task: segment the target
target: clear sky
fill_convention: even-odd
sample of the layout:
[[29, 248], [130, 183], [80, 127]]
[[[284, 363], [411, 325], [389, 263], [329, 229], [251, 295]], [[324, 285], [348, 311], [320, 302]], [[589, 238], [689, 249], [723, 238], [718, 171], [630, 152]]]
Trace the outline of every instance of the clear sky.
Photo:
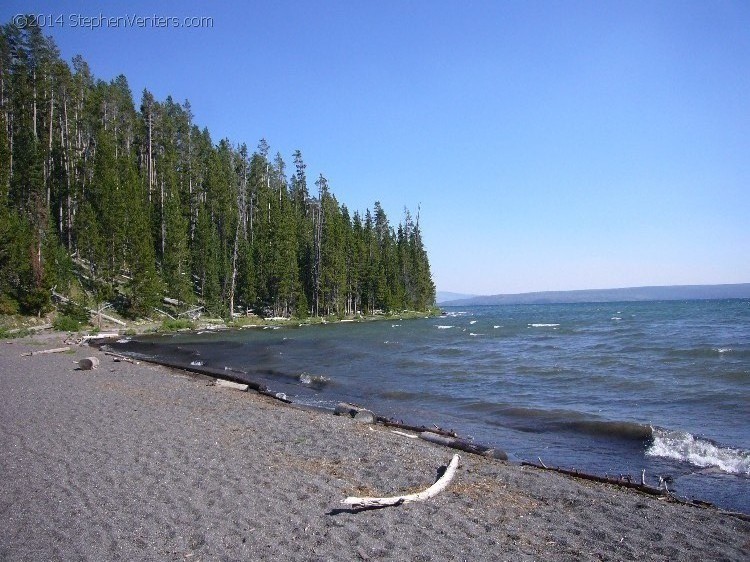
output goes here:
[[[322, 172], [340, 201], [361, 212], [379, 199], [394, 225], [407, 205], [414, 213], [421, 204], [421, 224], [438, 290], [485, 294], [652, 285], [750, 282], [750, 4], [746, 1], [613, 2], [447, 1], [99, 2], [5, 0], [0, 7], [3, 24], [18, 12], [37, 12], [52, 20], [45, 33], [54, 37], [66, 61], [81, 53], [98, 79], [110, 80], [124, 73], [139, 104], [145, 86], [159, 99], [190, 100], [197, 124], [208, 127], [216, 141], [223, 137], [254, 147], [262, 137], [291, 164], [293, 150], [301, 149], [312, 181]], [[191, 29], [159, 28], [151, 24], [91, 29], [79, 25], [99, 16], [208, 17], [213, 24]]]

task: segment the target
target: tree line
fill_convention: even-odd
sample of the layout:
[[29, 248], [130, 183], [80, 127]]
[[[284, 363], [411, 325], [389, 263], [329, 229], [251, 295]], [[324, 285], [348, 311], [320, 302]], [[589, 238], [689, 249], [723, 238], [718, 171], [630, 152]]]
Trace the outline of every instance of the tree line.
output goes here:
[[70, 65], [62, 60], [54, 41], [37, 27], [8, 24], [0, 28], [0, 313], [40, 314], [50, 309], [52, 288], [61, 294], [78, 291], [97, 303], [112, 302], [122, 314], [137, 317], [149, 315], [165, 295], [184, 303], [200, 303], [210, 313], [227, 317], [240, 308], [274, 316], [343, 315], [408, 309], [425, 310], [434, 304], [435, 292], [418, 218], [405, 209], [403, 220], [394, 229], [379, 202], [362, 215], [339, 203], [322, 174], [310, 185], [301, 151], [294, 151], [291, 169], [262, 139], [252, 153], [245, 144], [234, 145], [224, 138], [215, 145], [208, 130], [196, 126], [189, 102], [159, 101], [145, 89], [137, 109], [125, 75], [108, 82], [95, 79], [83, 57], [76, 56]]

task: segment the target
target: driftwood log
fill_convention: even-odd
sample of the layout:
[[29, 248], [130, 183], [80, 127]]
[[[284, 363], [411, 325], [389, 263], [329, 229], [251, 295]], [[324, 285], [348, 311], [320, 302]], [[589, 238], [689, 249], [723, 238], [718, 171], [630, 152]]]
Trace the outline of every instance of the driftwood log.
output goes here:
[[348, 497], [341, 502], [353, 508], [376, 508], [399, 505], [403, 503], [422, 501], [432, 498], [446, 488], [453, 478], [460, 459], [459, 455], [455, 454], [441, 477], [430, 487], [418, 493], [388, 497]]
[[99, 359], [96, 357], [87, 357], [79, 360], [78, 364], [80, 370], [89, 370], [96, 369], [99, 364]]
[[455, 431], [444, 430], [436, 426], [430, 428], [423, 426], [416, 426], [405, 424], [401, 422], [380, 416], [377, 416], [377, 422], [382, 424], [388, 427], [392, 427], [408, 431], [418, 432], [416, 433], [428, 432], [443, 436], [456, 438], [458, 435]]
[[249, 388], [248, 384], [237, 383], [237, 382], [220, 379], [216, 379], [215, 385], [221, 387], [246, 392]]
[[62, 347], [43, 350], [29, 352], [21, 354], [24, 356], [31, 356], [43, 354], [55, 353], [59, 353], [69, 351], [71, 348], [68, 346]]
[[508, 460], [508, 456], [503, 450], [496, 448], [474, 443], [463, 439], [452, 437], [447, 437], [436, 434], [430, 431], [424, 431], [418, 435], [422, 439], [437, 444], [479, 455], [500, 460]]
[[87, 341], [91, 340], [108, 339], [115, 338], [119, 337], [119, 334], [115, 332], [109, 332], [107, 333], [102, 333], [91, 335], [86, 335], [81, 337], [81, 343], [89, 342]]

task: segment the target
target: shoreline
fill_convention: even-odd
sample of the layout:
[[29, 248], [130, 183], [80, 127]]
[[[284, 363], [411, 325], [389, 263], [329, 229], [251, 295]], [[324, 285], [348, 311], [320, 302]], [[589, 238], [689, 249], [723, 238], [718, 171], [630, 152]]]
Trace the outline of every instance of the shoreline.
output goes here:
[[[616, 478], [561, 466], [546, 466], [539, 457], [537, 462], [520, 459], [509, 461], [507, 453], [498, 447], [468, 439], [452, 430], [446, 430], [428, 421], [425, 425], [418, 426], [406, 424], [402, 421], [382, 416], [365, 404], [340, 403], [334, 408], [311, 405], [291, 399], [283, 392], [278, 392], [253, 378], [250, 373], [202, 366], [196, 366], [156, 359], [139, 357], [135, 358], [106, 349], [102, 350], [108, 342], [100, 343], [88, 342], [92, 346], [108, 355], [126, 360], [136, 360], [174, 370], [184, 372], [210, 380], [225, 381], [235, 385], [245, 386], [245, 391], [254, 392], [279, 401], [281, 404], [309, 411], [315, 411], [329, 415], [342, 415], [354, 418], [358, 410], [363, 410], [372, 416], [371, 424], [407, 430], [414, 433], [410, 437], [419, 438], [444, 446], [448, 450], [453, 449], [491, 458], [507, 461], [518, 466], [526, 466], [566, 475], [572, 478], [604, 483], [617, 487], [633, 489], [645, 494], [659, 497], [670, 502], [700, 508], [714, 509], [719, 514], [739, 518], [750, 522], [750, 513], [729, 510], [699, 498], [690, 499], [671, 492], [666, 485], [662, 488], [646, 484], [644, 471], [641, 482], [637, 482], [628, 475]], [[339, 409], [350, 410], [350, 414], [342, 414]]]
[[[47, 336], [66, 334], [70, 337], [77, 335], [81, 337], [94, 337], [100, 333], [116, 333], [120, 336], [163, 334], [170, 334], [186, 332], [239, 330], [252, 328], [295, 327], [348, 323], [363, 323], [390, 320], [403, 320], [423, 318], [440, 317], [443, 311], [438, 307], [425, 311], [413, 311], [405, 310], [400, 313], [382, 312], [365, 315], [360, 313], [341, 318], [334, 316], [307, 317], [303, 318], [289, 317], [263, 317], [255, 315], [242, 317], [229, 321], [222, 318], [207, 318], [192, 320], [169, 318], [164, 318], [160, 321], [148, 319], [128, 320], [121, 317], [115, 319], [117, 323], [104, 318], [98, 323], [93, 314], [89, 324], [81, 326], [77, 332], [57, 331], [53, 326], [57, 313], [49, 313], [42, 318], [18, 315], [0, 315], [0, 342], [9, 339], [20, 339], [36, 335]], [[95, 323], [101, 325], [96, 328]]]
[[[21, 357], [21, 353], [61, 343], [59, 333], [0, 342], [0, 434], [2, 441], [0, 464], [6, 480], [0, 494], [3, 503], [0, 557], [9, 559], [70, 558], [96, 559], [285, 558], [296, 560], [406, 559], [415, 560], [526, 560], [546, 558], [558, 560], [686, 560], [701, 559], [742, 560], [750, 554], [750, 523], [715, 510], [677, 504], [619, 488], [464, 453], [452, 484], [430, 501], [361, 512], [343, 509], [339, 502], [349, 495], [389, 495], [414, 492], [431, 485], [454, 451], [417, 439], [408, 439], [384, 427], [360, 424], [352, 419], [289, 407], [265, 396], [208, 386], [208, 380], [160, 366], [119, 362], [92, 347], [75, 347], [67, 353]], [[74, 362], [85, 356], [98, 356], [101, 365], [94, 371], [78, 371]]]

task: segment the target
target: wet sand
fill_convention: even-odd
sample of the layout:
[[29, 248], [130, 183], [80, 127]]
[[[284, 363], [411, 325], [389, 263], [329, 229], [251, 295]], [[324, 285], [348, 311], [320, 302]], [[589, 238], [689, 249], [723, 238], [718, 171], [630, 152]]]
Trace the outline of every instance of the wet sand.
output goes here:
[[[463, 453], [454, 481], [441, 494], [425, 502], [360, 512], [344, 509], [340, 501], [350, 495], [391, 495], [418, 491], [431, 485], [455, 451], [344, 418], [296, 409], [263, 396], [215, 387], [208, 379], [154, 365], [117, 362], [90, 347], [74, 347], [72, 352], [22, 357], [24, 352], [61, 346], [63, 337], [55, 334], [0, 343], [0, 560], [701, 560], [748, 560], [750, 556], [750, 522], [705, 509], [680, 504], [609, 486]], [[97, 355], [101, 366], [93, 371], [77, 371], [77, 360]]]

